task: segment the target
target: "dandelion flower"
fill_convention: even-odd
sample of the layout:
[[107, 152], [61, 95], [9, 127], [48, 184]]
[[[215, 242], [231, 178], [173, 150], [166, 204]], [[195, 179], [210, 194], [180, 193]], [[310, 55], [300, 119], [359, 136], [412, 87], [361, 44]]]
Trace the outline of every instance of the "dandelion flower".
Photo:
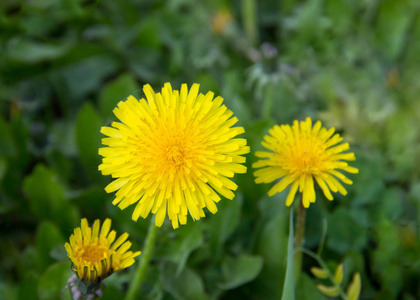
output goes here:
[[348, 192], [336, 178], [349, 185], [353, 182], [337, 170], [341, 170], [351, 173], [358, 173], [358, 169], [350, 166], [344, 161], [355, 161], [355, 153], [342, 153], [350, 148], [348, 143], [339, 143], [343, 140], [338, 133], [334, 134], [335, 128], [325, 129], [318, 120], [312, 128], [312, 121], [309, 117], [304, 121], [294, 121], [293, 126], [285, 125], [276, 125], [269, 130], [270, 135], [265, 136], [262, 145], [270, 151], [256, 151], [255, 156], [265, 159], [253, 163], [253, 168], [263, 168], [254, 172], [256, 183], [269, 183], [281, 178], [268, 192], [269, 196], [282, 192], [287, 186], [292, 185], [286, 200], [287, 207], [291, 205], [297, 191], [301, 192], [303, 205], [307, 208], [310, 204], [315, 202], [314, 179], [318, 184], [328, 200], [334, 200], [331, 192], [338, 192], [345, 196]]
[[232, 16], [228, 10], [224, 9], [222, 9], [217, 12], [212, 18], [211, 23], [211, 27], [213, 31], [217, 34], [219, 34], [223, 33], [226, 29], [233, 21], [233, 20]]
[[167, 214], [174, 228], [186, 223], [188, 212], [195, 221], [205, 216], [203, 210], [204, 206], [211, 212], [216, 214], [217, 208], [215, 203], [221, 199], [219, 194], [229, 199], [233, 199], [237, 185], [228, 178], [233, 177], [235, 173], [245, 173], [247, 168], [241, 164], [245, 162], [245, 157], [240, 156], [250, 151], [244, 138], [234, 138], [245, 131], [242, 127], [231, 127], [238, 121], [225, 106], [221, 97], [213, 98], [214, 94], [210, 91], [205, 95], [199, 93], [199, 84], [194, 84], [189, 91], [186, 84], [182, 85], [180, 91], [174, 90], [167, 82], [160, 93], [155, 93], [149, 85], [145, 85], [143, 90], [146, 97], [139, 100], [132, 96], [125, 101], [121, 101], [114, 110], [114, 114], [122, 122], [113, 122], [110, 127], [102, 127], [101, 132], [108, 137], [101, 140], [107, 147], [99, 148], [99, 154], [104, 157], [99, 168], [103, 175], [111, 175], [115, 179], [104, 189], [109, 193], [117, 191], [113, 203], [123, 209], [137, 202], [132, 217], [136, 222], [140, 216], [146, 218], [150, 212], [156, 215], [155, 225], [160, 228]]
[[81, 219], [81, 227], [76, 228], [70, 237], [69, 242], [65, 244], [67, 254], [71, 261], [73, 271], [75, 272], [79, 280], [86, 284], [94, 284], [99, 282], [113, 273], [121, 270], [130, 266], [134, 263], [134, 257], [140, 255], [140, 250], [134, 253], [128, 250], [131, 246], [132, 242], [126, 241], [129, 235], [126, 233], [122, 234], [115, 242], [116, 234], [114, 230], [110, 232], [111, 223], [111, 219], [106, 219], [101, 228], [99, 219], [94, 222], [93, 228], [89, 227], [86, 219]]

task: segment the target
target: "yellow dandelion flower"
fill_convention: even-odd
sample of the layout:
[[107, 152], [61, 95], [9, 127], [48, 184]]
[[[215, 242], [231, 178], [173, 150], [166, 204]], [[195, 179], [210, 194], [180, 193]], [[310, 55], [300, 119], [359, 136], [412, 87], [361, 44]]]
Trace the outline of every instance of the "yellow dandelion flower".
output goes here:
[[134, 253], [128, 250], [131, 246], [132, 242], [126, 241], [129, 235], [126, 233], [122, 234], [115, 242], [116, 234], [114, 230], [110, 232], [111, 223], [111, 219], [106, 219], [101, 228], [99, 219], [94, 222], [93, 228], [89, 227], [86, 219], [81, 219], [81, 226], [75, 229], [69, 240], [70, 243], [65, 243], [67, 254], [71, 261], [73, 270], [79, 279], [86, 283], [95, 283], [107, 277], [113, 273], [128, 267], [134, 263], [134, 257], [140, 255], [140, 250]]
[[268, 192], [269, 196], [282, 192], [287, 186], [292, 185], [286, 200], [286, 206], [291, 205], [298, 190], [302, 193], [303, 204], [306, 208], [315, 201], [314, 178], [328, 200], [333, 200], [332, 192], [339, 192], [343, 195], [347, 194], [346, 190], [338, 180], [351, 185], [352, 181], [337, 170], [341, 170], [351, 173], [358, 173], [358, 169], [350, 166], [344, 161], [355, 161], [355, 153], [342, 153], [350, 148], [348, 143], [338, 144], [343, 140], [338, 133], [334, 134], [335, 128], [326, 129], [321, 127], [321, 122], [317, 121], [312, 128], [312, 121], [309, 117], [303, 122], [294, 121], [293, 126], [285, 125], [276, 125], [269, 130], [270, 135], [265, 136], [262, 145], [272, 152], [258, 151], [254, 154], [262, 159], [253, 164], [253, 168], [263, 168], [254, 172], [256, 183], [269, 183], [281, 178]]
[[188, 212], [195, 221], [205, 216], [202, 208], [206, 207], [211, 213], [216, 213], [217, 209], [215, 203], [221, 199], [219, 194], [229, 199], [233, 199], [237, 185], [227, 177], [233, 177], [235, 173], [245, 173], [247, 168], [241, 164], [245, 162], [243, 155], [250, 151], [245, 139], [235, 137], [244, 132], [243, 127], [231, 127], [238, 121], [225, 106], [221, 97], [213, 98], [214, 94], [210, 91], [205, 95], [199, 93], [199, 84], [194, 84], [189, 91], [186, 84], [182, 85], [180, 91], [174, 90], [167, 82], [160, 93], [155, 93], [150, 85], [145, 85], [143, 90], [147, 100], [143, 99], [138, 100], [131, 95], [126, 101], [121, 101], [114, 110], [114, 114], [122, 122], [113, 122], [110, 127], [102, 127], [101, 132], [108, 137], [101, 142], [109, 147], [99, 148], [99, 154], [104, 157], [99, 168], [103, 175], [111, 175], [116, 179], [104, 189], [109, 193], [117, 191], [113, 203], [123, 209], [137, 202], [132, 218], [136, 222], [140, 216], [146, 218], [150, 212], [156, 215], [155, 225], [160, 228], [167, 214], [174, 228], [186, 223]]
[[223, 33], [226, 29], [233, 21], [233, 20], [232, 16], [228, 10], [224, 9], [223, 9], [219, 11], [212, 17], [211, 23], [211, 27], [213, 31], [217, 34], [219, 34]]

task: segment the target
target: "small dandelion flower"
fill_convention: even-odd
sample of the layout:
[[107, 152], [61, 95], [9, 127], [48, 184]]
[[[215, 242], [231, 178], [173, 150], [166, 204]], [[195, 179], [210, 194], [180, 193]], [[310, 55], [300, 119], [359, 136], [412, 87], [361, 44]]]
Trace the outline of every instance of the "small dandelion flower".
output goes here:
[[65, 244], [67, 254], [71, 261], [73, 271], [76, 273], [78, 279], [87, 285], [99, 283], [98, 288], [100, 285], [100, 281], [107, 277], [113, 273], [121, 270], [130, 266], [134, 263], [134, 257], [140, 255], [140, 250], [134, 253], [128, 250], [131, 246], [132, 242], [126, 241], [129, 235], [126, 233], [122, 234], [115, 242], [116, 234], [114, 230], [110, 232], [111, 220], [107, 218], [100, 229], [100, 220], [94, 222], [93, 228], [89, 227], [86, 219], [81, 219], [81, 226], [75, 229], [69, 240], [71, 242]]
[[298, 190], [302, 193], [302, 201], [305, 208], [315, 201], [314, 178], [328, 200], [333, 200], [332, 192], [339, 192], [343, 195], [347, 194], [346, 190], [338, 180], [351, 185], [352, 181], [337, 170], [341, 170], [351, 173], [358, 173], [358, 169], [350, 166], [344, 161], [355, 161], [355, 153], [342, 153], [350, 148], [348, 143], [339, 144], [342, 140], [339, 134], [334, 134], [335, 128], [321, 128], [321, 122], [317, 121], [312, 128], [312, 121], [309, 117], [303, 122], [294, 121], [293, 126], [285, 125], [275, 125], [264, 138], [262, 145], [272, 152], [258, 151], [254, 154], [262, 159], [253, 164], [253, 168], [263, 168], [254, 172], [256, 183], [269, 183], [281, 178], [268, 192], [269, 197], [281, 192], [288, 186], [292, 185], [286, 200], [286, 206], [291, 205]]
[[222, 9], [217, 12], [212, 18], [211, 23], [211, 27], [213, 31], [217, 34], [219, 34], [223, 33], [226, 29], [233, 21], [233, 20], [232, 16], [228, 10], [224, 9]]
[[114, 114], [121, 122], [113, 122], [110, 127], [102, 127], [101, 132], [108, 137], [101, 142], [109, 147], [99, 148], [99, 154], [104, 157], [99, 168], [103, 175], [111, 175], [116, 179], [104, 189], [109, 193], [117, 191], [113, 204], [125, 209], [130, 205], [137, 203], [132, 216], [136, 222], [140, 216], [146, 218], [150, 212], [156, 215], [155, 225], [160, 228], [167, 214], [174, 228], [186, 223], [188, 212], [195, 221], [204, 216], [204, 206], [212, 213], [217, 213], [216, 203], [221, 199], [219, 194], [229, 199], [233, 199], [237, 185], [228, 178], [233, 177], [235, 173], [245, 173], [247, 168], [241, 164], [245, 162], [243, 155], [250, 151], [244, 138], [234, 138], [245, 131], [242, 127], [231, 127], [238, 121], [225, 106], [221, 97], [213, 98], [214, 94], [210, 91], [205, 95], [198, 93], [199, 85], [195, 83], [188, 92], [187, 84], [183, 84], [180, 91], [174, 90], [167, 82], [160, 93], [155, 93], [149, 85], [145, 85], [143, 90], [147, 100], [143, 99], [138, 100], [131, 95], [126, 101], [121, 101], [114, 110]]

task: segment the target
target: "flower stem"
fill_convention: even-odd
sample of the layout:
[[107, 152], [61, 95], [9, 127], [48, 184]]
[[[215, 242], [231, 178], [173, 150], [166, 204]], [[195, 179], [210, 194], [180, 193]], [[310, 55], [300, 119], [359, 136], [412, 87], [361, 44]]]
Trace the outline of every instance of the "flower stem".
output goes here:
[[143, 250], [140, 261], [130, 285], [128, 292], [126, 295], [125, 300], [131, 300], [138, 299], [137, 295], [139, 291], [146, 273], [152, 254], [156, 240], [158, 228], [154, 223], [155, 218], [152, 218], [148, 230], [145, 242], [144, 250]]
[[304, 241], [305, 219], [306, 213], [306, 209], [303, 205], [302, 199], [300, 200], [297, 216], [295, 234], [295, 248], [294, 246], [295, 252], [294, 262], [295, 268], [295, 282], [297, 282], [300, 276], [302, 267], [302, 253], [301, 249], [303, 248]]
[[286, 271], [283, 288], [282, 296], [281, 300], [295, 300], [295, 293], [294, 270], [294, 248], [293, 246], [294, 242], [293, 238], [294, 234], [293, 227], [293, 209], [290, 210], [289, 228], [289, 232], [287, 252], [287, 262]]
[[246, 36], [249, 43], [254, 46], [256, 44], [257, 40], [257, 33], [256, 14], [257, 16], [256, 9], [256, 1], [254, 0], [245, 0], [243, 1], [242, 10], [242, 16], [245, 29]]

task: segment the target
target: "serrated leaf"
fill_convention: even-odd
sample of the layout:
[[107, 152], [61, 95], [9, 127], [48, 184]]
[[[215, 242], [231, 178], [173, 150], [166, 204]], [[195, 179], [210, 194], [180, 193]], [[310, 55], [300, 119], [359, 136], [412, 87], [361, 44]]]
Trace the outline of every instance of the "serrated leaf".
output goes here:
[[339, 294], [339, 288], [336, 286], [334, 286], [328, 287], [321, 284], [318, 284], [317, 287], [324, 295], [332, 297], [340, 295]]
[[360, 292], [361, 288], [361, 278], [359, 272], [355, 273], [352, 280], [348, 286], [346, 294], [347, 294], [349, 300], [355, 300], [359, 299]]
[[324, 279], [328, 277], [328, 271], [322, 268], [315, 267], [311, 267], [310, 270], [312, 274], [316, 277], [320, 279]]
[[251, 256], [243, 255], [236, 258], [228, 257], [225, 258], [222, 263], [222, 271], [224, 279], [220, 287], [224, 289], [232, 289], [251, 281], [257, 277], [260, 272], [262, 268], [263, 263], [263, 259], [258, 256]]
[[337, 266], [334, 277], [334, 280], [337, 285], [340, 285], [343, 279], [343, 264], [339, 264], [341, 265]]

